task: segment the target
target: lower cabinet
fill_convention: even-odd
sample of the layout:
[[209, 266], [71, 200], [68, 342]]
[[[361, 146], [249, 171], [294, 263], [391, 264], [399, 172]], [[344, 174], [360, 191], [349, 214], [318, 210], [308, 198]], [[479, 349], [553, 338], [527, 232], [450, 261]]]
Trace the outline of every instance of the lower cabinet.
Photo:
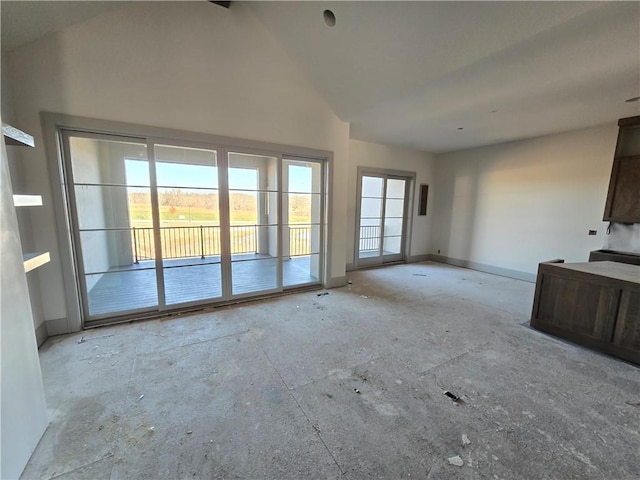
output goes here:
[[532, 327], [579, 344], [610, 354], [640, 365], [640, 266], [605, 261], [597, 262], [568, 264], [560, 263], [540, 263], [538, 271], [531, 323]]

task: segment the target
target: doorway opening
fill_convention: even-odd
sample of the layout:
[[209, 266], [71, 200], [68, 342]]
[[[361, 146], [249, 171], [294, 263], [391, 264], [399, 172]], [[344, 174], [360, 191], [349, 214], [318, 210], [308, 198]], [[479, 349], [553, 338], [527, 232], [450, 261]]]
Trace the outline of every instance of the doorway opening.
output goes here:
[[393, 172], [359, 169], [358, 178], [358, 206], [357, 215], [355, 264], [357, 268], [384, 264], [405, 261], [407, 257], [408, 242], [407, 238], [410, 200], [415, 175], [405, 172]]
[[71, 228], [72, 251], [83, 324], [89, 326], [133, 317], [267, 294], [324, 283], [324, 256], [326, 159], [295, 157], [252, 149], [234, 148], [165, 139], [134, 137], [61, 129], [62, 163], [66, 180], [67, 214]]

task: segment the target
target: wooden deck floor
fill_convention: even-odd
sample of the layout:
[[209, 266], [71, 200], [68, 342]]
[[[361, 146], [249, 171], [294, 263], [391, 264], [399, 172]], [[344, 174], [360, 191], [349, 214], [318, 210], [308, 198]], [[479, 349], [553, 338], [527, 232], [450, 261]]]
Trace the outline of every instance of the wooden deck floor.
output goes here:
[[[155, 263], [151, 260], [140, 264], [117, 268], [103, 275], [88, 293], [89, 312], [90, 316], [103, 315], [111, 313], [116, 314], [132, 310], [157, 307], [158, 301]], [[194, 258], [165, 261], [164, 268], [165, 299], [167, 305], [175, 305], [187, 302], [213, 300], [220, 299], [222, 295], [220, 257], [208, 257], [204, 259]], [[268, 290], [277, 288], [277, 259], [264, 255], [235, 256], [232, 265], [232, 295], [239, 295]], [[318, 282], [318, 278], [310, 274], [311, 256], [293, 258], [283, 262], [283, 287], [314, 283]]]

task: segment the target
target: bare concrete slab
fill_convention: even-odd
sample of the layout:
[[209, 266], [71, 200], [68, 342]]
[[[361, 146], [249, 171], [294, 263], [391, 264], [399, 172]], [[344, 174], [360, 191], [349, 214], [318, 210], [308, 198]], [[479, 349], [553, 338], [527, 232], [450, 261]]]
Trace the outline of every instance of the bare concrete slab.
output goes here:
[[[46, 392], [52, 415], [51, 424], [24, 472], [23, 478], [100, 479], [255, 478], [292, 479], [306, 478], [559, 479], [637, 479], [640, 444], [640, 368], [554, 338], [527, 327], [533, 296], [533, 284], [430, 262], [350, 273], [351, 284], [322, 296], [309, 292], [171, 318], [102, 328], [47, 340], [40, 352]], [[460, 399], [455, 402], [445, 391]]]

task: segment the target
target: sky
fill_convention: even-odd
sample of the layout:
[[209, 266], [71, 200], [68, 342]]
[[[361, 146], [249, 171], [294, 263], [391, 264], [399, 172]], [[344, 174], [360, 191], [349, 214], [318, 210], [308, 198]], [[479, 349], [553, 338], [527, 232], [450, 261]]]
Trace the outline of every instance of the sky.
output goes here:
[[[176, 163], [156, 162], [157, 184], [162, 187], [183, 188], [218, 188], [218, 168], [213, 166]], [[257, 170], [248, 168], [238, 168], [230, 167], [229, 172], [229, 189], [248, 190], [257, 190], [258, 182]], [[312, 192], [311, 182], [312, 178], [312, 171], [310, 167], [295, 165], [289, 165], [289, 191], [308, 193]], [[127, 185], [149, 186], [149, 163], [146, 161], [125, 159]]]

